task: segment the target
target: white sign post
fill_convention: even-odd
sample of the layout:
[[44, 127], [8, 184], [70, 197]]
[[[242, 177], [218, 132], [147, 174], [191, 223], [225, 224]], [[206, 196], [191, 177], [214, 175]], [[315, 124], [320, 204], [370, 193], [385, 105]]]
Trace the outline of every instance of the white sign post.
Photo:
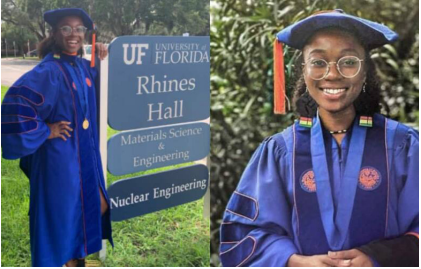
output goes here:
[[[106, 57], [104, 60], [100, 61], [100, 90], [99, 101], [100, 99], [99, 106], [99, 124], [100, 150], [104, 174], [105, 186], [107, 186], [107, 133], [108, 125], [107, 121], [108, 109], [108, 65], [109, 57]], [[102, 248], [99, 254], [100, 261], [104, 261], [106, 257], [106, 240], [102, 240]]]

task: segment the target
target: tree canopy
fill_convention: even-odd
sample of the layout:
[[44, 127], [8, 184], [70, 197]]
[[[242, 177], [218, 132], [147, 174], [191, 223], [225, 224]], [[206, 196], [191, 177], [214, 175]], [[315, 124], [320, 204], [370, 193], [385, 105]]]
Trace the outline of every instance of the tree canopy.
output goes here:
[[48, 10], [60, 8], [73, 7], [81, 8], [88, 12], [97, 26], [99, 33], [99, 41], [109, 43], [114, 37], [125, 35], [181, 35], [186, 32], [192, 35], [209, 35], [209, 1], [205, 0], [126, 0], [122, 1], [116, 0], [6, 0], [1, 2], [2, 28], [2, 39], [13, 40], [20, 44], [26, 44], [28, 39], [39, 42], [47, 36], [49, 27], [43, 20], [43, 13]]

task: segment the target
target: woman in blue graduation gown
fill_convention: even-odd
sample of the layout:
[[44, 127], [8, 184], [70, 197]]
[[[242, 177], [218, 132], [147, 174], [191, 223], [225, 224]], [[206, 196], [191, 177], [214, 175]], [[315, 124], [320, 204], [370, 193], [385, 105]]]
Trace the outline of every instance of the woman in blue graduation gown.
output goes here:
[[[227, 206], [221, 227], [220, 259], [225, 266], [418, 266], [419, 200], [419, 154], [418, 133], [412, 129], [379, 114], [380, 90], [375, 77], [375, 67], [370, 58], [369, 50], [397, 40], [397, 35], [385, 26], [335, 10], [311, 16], [288, 27], [277, 34], [275, 53], [282, 57], [282, 43], [302, 51], [302, 76], [295, 89], [296, 110], [302, 118], [282, 132], [266, 139], [255, 152]], [[282, 76], [283, 62], [275, 58], [275, 76]], [[275, 77], [275, 88], [281, 86], [283, 80]], [[285, 93], [275, 94], [279, 99]]]
[[[102, 239], [109, 239], [112, 244], [109, 204], [104, 179], [98, 140], [97, 109], [95, 97], [97, 73], [87, 60], [81, 58], [85, 32], [93, 29], [93, 22], [82, 9], [70, 8], [49, 11], [44, 14], [44, 20], [52, 26], [52, 35], [41, 43], [39, 50], [42, 61], [32, 70], [21, 77], [7, 92], [2, 103], [2, 147], [3, 157], [7, 159], [20, 159], [20, 167], [30, 180], [30, 208], [29, 212], [32, 266], [68, 266], [83, 265], [83, 258], [102, 249]], [[100, 58], [104, 58], [107, 53], [103, 44], [98, 46]]]

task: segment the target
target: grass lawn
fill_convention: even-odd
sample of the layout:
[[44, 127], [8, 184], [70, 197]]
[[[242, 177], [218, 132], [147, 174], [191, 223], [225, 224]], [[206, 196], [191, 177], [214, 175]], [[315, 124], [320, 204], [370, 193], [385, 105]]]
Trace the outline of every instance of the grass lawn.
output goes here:
[[[113, 234], [115, 246], [113, 250], [107, 243], [107, 256], [103, 266], [130, 266], [135, 267], [142, 266], [209, 266], [210, 260], [210, 250], [209, 246], [210, 230], [209, 219], [203, 219], [203, 199], [197, 201], [124, 221], [113, 223]], [[1, 223], [2, 227], [1, 240], [1, 266], [30, 266], [29, 225], [28, 211], [29, 207], [29, 181], [19, 169], [18, 160], [11, 161], [1, 158], [1, 213]], [[117, 180], [143, 174], [141, 173], [116, 177], [108, 173], [108, 185]], [[1, 86], [2, 100], [8, 87]], [[97, 259], [97, 254], [88, 257], [88, 261]], [[108, 135], [115, 134], [114, 130], [108, 129]], [[158, 169], [154, 171], [165, 169]]]
[[15, 56], [17, 57], [11, 56], [7, 56], [9, 57], [0, 57], [3, 59], [10, 58], [14, 58], [24, 60], [36, 60], [40, 61], [39, 57], [36, 56], [32, 57], [27, 57], [23, 58], [22, 56]]

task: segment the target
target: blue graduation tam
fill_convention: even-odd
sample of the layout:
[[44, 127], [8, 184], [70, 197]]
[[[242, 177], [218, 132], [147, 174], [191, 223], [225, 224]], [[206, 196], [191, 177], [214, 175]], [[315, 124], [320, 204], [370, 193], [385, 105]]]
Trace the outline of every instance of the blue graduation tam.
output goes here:
[[[96, 29], [95, 25], [90, 17], [83, 9], [77, 8], [64, 8], [58, 9], [48, 11], [44, 13], [44, 20], [53, 27], [63, 18], [67, 16], [77, 16], [81, 18], [84, 25], [88, 30], [92, 30]], [[95, 67], [95, 51], [96, 35], [95, 31], [93, 31], [92, 36], [92, 42], [91, 63], [91, 67]]]
[[276, 35], [277, 40], [293, 48], [302, 49], [310, 37], [318, 30], [329, 27], [337, 27], [342, 28], [356, 34], [361, 38], [363, 43], [370, 50], [395, 41], [398, 37], [397, 33], [388, 28], [387, 26], [351, 15], [345, 14], [341, 9], [337, 9], [330, 12], [319, 13], [308, 17], [294, 24], [289, 26], [281, 31]]
[[354, 16], [346, 14], [340, 9], [335, 10], [320, 12], [310, 16], [289, 26], [278, 33], [274, 42], [274, 114], [283, 114], [286, 112], [285, 101], [286, 99], [284, 65], [282, 43], [297, 49], [302, 49], [313, 34], [319, 30], [330, 27], [337, 27], [356, 34], [361, 40], [368, 50], [374, 49], [383, 45], [397, 40], [399, 35], [384, 25]]
[[92, 20], [89, 16], [83, 9], [77, 8], [61, 8], [63, 9], [58, 9], [46, 11], [44, 14], [44, 19], [47, 23], [53, 27], [64, 17], [69, 16], [76, 16], [81, 18], [85, 27], [89, 30], [93, 30], [94, 25]]

